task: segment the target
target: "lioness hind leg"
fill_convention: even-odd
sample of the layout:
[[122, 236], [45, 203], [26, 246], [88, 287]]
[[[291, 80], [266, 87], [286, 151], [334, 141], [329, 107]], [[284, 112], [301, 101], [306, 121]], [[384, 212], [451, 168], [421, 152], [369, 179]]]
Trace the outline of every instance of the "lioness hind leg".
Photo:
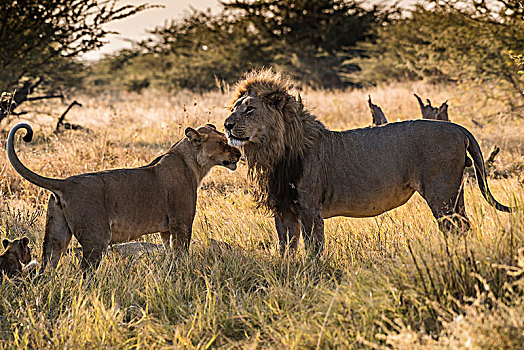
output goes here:
[[43, 272], [49, 263], [53, 268], [56, 268], [57, 265], [61, 256], [66, 250], [72, 238], [72, 234], [65, 217], [56, 197], [52, 194], [49, 199], [48, 203], [44, 238], [42, 252], [42, 263], [41, 272]]
[[111, 233], [109, 224], [106, 220], [101, 220], [97, 222], [96, 218], [93, 216], [89, 218], [90, 222], [88, 220], [85, 216], [83, 220], [79, 220], [80, 225], [77, 227], [71, 227], [82, 248], [82, 257], [81, 268], [85, 270], [90, 269], [96, 270], [98, 267], [102, 258], [108, 247], [111, 240]]
[[96, 270], [98, 267], [104, 254], [107, 250], [107, 245], [105, 248], [100, 246], [95, 248], [96, 247], [84, 248], [82, 249], [83, 255], [81, 264], [81, 268], [84, 270], [93, 269], [91, 270]]
[[275, 215], [275, 224], [279, 240], [279, 246], [281, 255], [284, 255], [287, 249], [291, 253], [295, 252], [297, 248], [299, 237], [300, 239], [300, 223], [297, 215], [296, 215], [291, 212], [283, 212]]

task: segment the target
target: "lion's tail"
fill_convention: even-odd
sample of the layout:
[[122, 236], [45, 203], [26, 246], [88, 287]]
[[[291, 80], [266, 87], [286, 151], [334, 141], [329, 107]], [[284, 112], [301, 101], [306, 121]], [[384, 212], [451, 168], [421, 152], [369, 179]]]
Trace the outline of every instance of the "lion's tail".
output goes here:
[[14, 136], [19, 129], [24, 129], [27, 131], [23, 138], [26, 143], [32, 141], [33, 131], [30, 125], [25, 123], [19, 123], [13, 127], [9, 133], [6, 146], [8, 158], [14, 169], [23, 177], [30, 182], [40, 187], [42, 187], [56, 193], [60, 193], [63, 180], [43, 177], [33, 172], [23, 165], [16, 154], [13, 143]]
[[495, 199], [490, 191], [487, 180], [487, 176], [483, 156], [480, 147], [478, 143], [472, 134], [465, 128], [461, 127], [462, 132], [467, 136], [469, 142], [468, 143], [467, 150], [473, 159], [474, 167], [477, 180], [479, 188], [483, 196], [489, 204], [499, 211], [508, 212], [512, 212], [516, 208], [509, 207], [504, 205], [500, 203]]

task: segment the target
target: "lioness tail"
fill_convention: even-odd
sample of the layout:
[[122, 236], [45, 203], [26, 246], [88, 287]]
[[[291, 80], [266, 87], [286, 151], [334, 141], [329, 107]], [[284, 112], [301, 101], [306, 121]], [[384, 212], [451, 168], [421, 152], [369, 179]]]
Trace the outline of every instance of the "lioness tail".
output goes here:
[[23, 177], [30, 182], [36, 185], [47, 189], [55, 193], [59, 194], [63, 180], [44, 177], [37, 174], [28, 169], [25, 165], [22, 164], [15, 152], [13, 142], [14, 136], [19, 129], [25, 129], [27, 132], [22, 139], [26, 142], [32, 141], [33, 131], [30, 125], [25, 123], [19, 123], [13, 127], [9, 133], [6, 146], [9, 161], [15, 170]]
[[499, 211], [508, 212], [512, 212], [516, 208], [509, 207], [504, 205], [500, 203], [495, 199], [490, 191], [488, 184], [484, 161], [480, 147], [478, 143], [472, 134], [466, 129], [461, 127], [462, 130], [467, 137], [469, 141], [468, 145], [467, 150], [473, 159], [474, 167], [477, 180], [479, 188], [483, 196], [489, 204]]

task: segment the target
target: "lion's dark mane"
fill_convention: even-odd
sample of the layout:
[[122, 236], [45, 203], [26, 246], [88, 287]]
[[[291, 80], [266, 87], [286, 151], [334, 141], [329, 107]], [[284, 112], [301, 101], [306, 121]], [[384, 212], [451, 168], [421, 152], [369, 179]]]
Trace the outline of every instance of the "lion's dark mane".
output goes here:
[[321, 133], [325, 129], [324, 125], [305, 109], [300, 96], [295, 97], [291, 93], [293, 88], [290, 79], [269, 69], [248, 73], [244, 79], [237, 84], [234, 102], [249, 92], [259, 98], [275, 112], [267, 115], [266, 125], [270, 138], [261, 144], [249, 144], [244, 147], [244, 152], [248, 164], [250, 176], [257, 186], [254, 195], [259, 207], [262, 207], [275, 214], [290, 210], [296, 212], [298, 200], [297, 184], [303, 176], [305, 159]]
[[274, 213], [278, 213], [287, 210], [297, 211], [296, 205], [298, 201], [297, 183], [301, 178], [303, 174], [303, 156], [295, 155], [289, 153], [276, 163], [272, 169], [268, 170], [266, 176], [260, 176], [254, 180], [258, 182], [258, 191], [254, 194], [259, 206], [262, 206]]

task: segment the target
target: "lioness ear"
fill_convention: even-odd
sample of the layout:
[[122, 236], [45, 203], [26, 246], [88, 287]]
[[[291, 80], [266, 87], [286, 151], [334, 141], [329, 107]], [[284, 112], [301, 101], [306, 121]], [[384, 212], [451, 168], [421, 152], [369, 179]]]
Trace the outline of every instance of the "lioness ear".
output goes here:
[[207, 123], [206, 125], [205, 123], [205, 126], [211, 128], [215, 130], [217, 130], [216, 126], [212, 125], [214, 124]]
[[6, 239], [5, 238], [2, 242], [3, 247], [6, 249], [9, 245], [11, 243], [10, 240]]
[[191, 143], [196, 145], [201, 143], [202, 141], [202, 136], [199, 132], [192, 128], [189, 127], [185, 129], [185, 134], [188, 139]]

